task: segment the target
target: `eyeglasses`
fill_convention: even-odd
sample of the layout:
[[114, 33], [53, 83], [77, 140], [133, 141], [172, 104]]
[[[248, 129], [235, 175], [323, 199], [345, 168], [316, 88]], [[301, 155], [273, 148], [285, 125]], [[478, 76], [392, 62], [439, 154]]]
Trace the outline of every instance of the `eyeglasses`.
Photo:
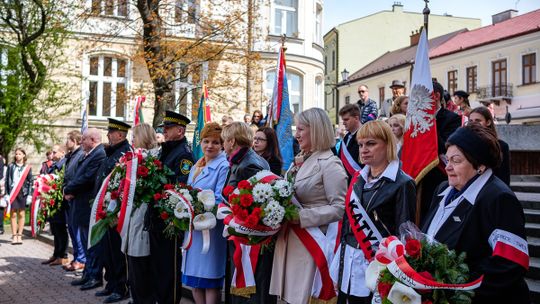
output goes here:
[[450, 157], [444, 156], [443, 161], [445, 164], [449, 164], [453, 166], [459, 165], [465, 162], [465, 158], [464, 160], [461, 156], [455, 155], [454, 155]]
[[267, 141], [267, 139], [258, 137], [254, 137], [254, 141]]

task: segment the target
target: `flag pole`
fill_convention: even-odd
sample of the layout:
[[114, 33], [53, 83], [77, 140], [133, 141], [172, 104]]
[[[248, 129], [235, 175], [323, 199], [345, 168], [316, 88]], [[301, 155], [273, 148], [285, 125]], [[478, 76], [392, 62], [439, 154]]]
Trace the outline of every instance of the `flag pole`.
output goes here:
[[424, 28], [426, 33], [426, 37], [429, 41], [428, 34], [428, 25], [430, 10], [428, 6], [429, 0], [424, 0], [425, 4], [425, 6], [423, 10], [424, 20]]

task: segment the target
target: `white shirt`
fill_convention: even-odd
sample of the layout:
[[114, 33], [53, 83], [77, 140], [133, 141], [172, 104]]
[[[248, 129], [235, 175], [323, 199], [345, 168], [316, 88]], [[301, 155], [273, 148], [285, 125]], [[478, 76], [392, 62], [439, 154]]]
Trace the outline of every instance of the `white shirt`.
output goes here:
[[368, 177], [371, 170], [370, 166], [368, 165], [364, 166], [364, 168], [362, 169], [360, 174], [362, 177], [366, 182], [364, 186], [365, 190], [370, 188], [383, 176], [393, 181], [395, 181], [398, 173], [399, 171], [399, 160], [392, 160], [388, 165], [383, 172], [379, 177], [370, 181], [368, 181]]
[[[492, 170], [488, 169], [471, 184], [461, 195], [454, 199], [451, 203], [446, 206], [445, 205], [446, 198], [450, 192], [453, 187], [449, 186], [442, 192], [437, 195], [443, 197], [440, 202], [438, 209], [431, 222], [427, 232], [428, 235], [434, 238], [439, 230], [463, 199], [466, 199], [473, 206], [480, 191], [485, 185], [492, 174]], [[453, 218], [454, 221], [460, 221], [461, 219], [457, 218]]]

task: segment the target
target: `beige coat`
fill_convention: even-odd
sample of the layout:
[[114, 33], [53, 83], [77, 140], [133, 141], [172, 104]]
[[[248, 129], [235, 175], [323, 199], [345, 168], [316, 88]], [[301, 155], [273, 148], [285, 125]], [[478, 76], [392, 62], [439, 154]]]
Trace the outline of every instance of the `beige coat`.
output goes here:
[[121, 250], [125, 253], [130, 256], [136, 257], [140, 257], [149, 256], [150, 254], [149, 232], [144, 230], [144, 220], [146, 212], [147, 212], [148, 204], [143, 203], [140, 207], [134, 210], [130, 217], [126, 216], [126, 221], [123, 225], [128, 225], [128, 232], [126, 238], [122, 238]]
[[[347, 174], [340, 161], [331, 151], [314, 152], [302, 166], [297, 174], [294, 185], [295, 195], [304, 208], [300, 210], [300, 224], [301, 228], [314, 227], [321, 227], [322, 232], [326, 232], [326, 227], [329, 223], [341, 220], [344, 212], [344, 203], [347, 187]], [[316, 266], [310, 254], [291, 229], [281, 230], [276, 243], [270, 287], [270, 293], [279, 296], [288, 303], [295, 304], [304, 304], [309, 303]]]

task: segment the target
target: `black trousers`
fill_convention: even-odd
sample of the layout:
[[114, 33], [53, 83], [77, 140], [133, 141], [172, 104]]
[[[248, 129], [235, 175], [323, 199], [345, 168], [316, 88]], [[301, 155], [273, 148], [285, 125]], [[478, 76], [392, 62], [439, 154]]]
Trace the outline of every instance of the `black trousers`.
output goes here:
[[355, 297], [357, 296], [348, 295], [344, 293], [340, 290], [338, 296], [337, 304], [370, 304], [372, 299], [371, 296], [365, 297]]
[[152, 273], [151, 280], [151, 284], [156, 302], [160, 304], [175, 304], [180, 303], [182, 286], [181, 279], [181, 258], [180, 241], [166, 238], [161, 229], [154, 228], [149, 233], [151, 257], [151, 269]]
[[104, 236], [102, 241], [103, 251], [103, 259], [105, 271], [105, 278], [107, 282], [106, 289], [119, 294], [124, 295], [128, 292], [127, 283], [127, 264], [126, 257], [121, 250], [121, 238], [119, 234], [116, 230], [116, 228], [110, 228]]
[[128, 263], [128, 280], [131, 292], [131, 296], [134, 304], [154, 304], [155, 302], [152, 291], [152, 283], [151, 256], [139, 257], [128, 256], [127, 255]]
[[0, 231], [4, 231], [4, 225], [3, 221], [4, 213], [4, 208], [0, 208], [0, 218], [1, 216], [0, 223]]
[[58, 222], [59, 223], [50, 222], [50, 226], [51, 232], [54, 237], [54, 250], [53, 257], [58, 258], [67, 258], [68, 234], [66, 223]]

